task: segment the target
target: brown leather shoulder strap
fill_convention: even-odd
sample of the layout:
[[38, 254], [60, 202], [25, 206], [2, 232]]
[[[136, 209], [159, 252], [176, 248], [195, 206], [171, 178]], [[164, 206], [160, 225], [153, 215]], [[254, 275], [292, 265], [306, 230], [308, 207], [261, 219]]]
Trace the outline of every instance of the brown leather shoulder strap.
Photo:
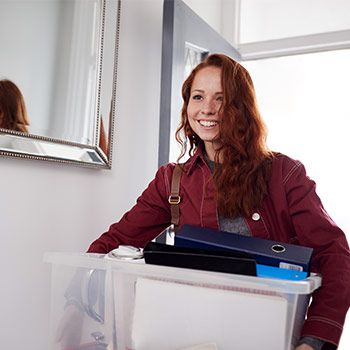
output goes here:
[[179, 205], [181, 198], [179, 194], [180, 190], [180, 184], [182, 172], [182, 168], [180, 164], [176, 164], [173, 173], [172, 178], [171, 189], [171, 193], [168, 199], [169, 204], [170, 202], [171, 214], [171, 223], [175, 225], [176, 227], [179, 223], [179, 218], [180, 216]]

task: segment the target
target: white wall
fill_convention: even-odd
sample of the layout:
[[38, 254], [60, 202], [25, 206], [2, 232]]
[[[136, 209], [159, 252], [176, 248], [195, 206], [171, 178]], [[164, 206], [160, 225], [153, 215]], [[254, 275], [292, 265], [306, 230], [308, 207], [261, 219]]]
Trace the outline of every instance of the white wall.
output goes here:
[[350, 8], [350, 2], [346, 0], [286, 0], [282, 1], [278, 0], [241, 0], [241, 20], [240, 39], [241, 43], [261, 41], [289, 37], [342, 30], [346, 30], [350, 28], [350, 18], [349, 14]]
[[42, 262], [43, 254], [48, 251], [85, 251], [90, 243], [135, 202], [136, 198], [153, 176], [157, 167], [161, 50], [162, 0], [142, 1], [125, 0], [122, 5], [118, 76], [116, 130], [112, 170], [95, 170], [35, 161], [4, 158], [0, 158], [0, 237], [1, 247], [0, 308], [2, 316], [0, 323], [0, 349], [20, 350], [24, 347], [28, 350], [47, 349], [49, 306], [50, 266]]
[[238, 27], [237, 19], [239, 8], [239, 0], [183, 0], [184, 3], [189, 7], [200, 17], [205, 21], [217, 32], [225, 39], [234, 46], [238, 42], [239, 32], [237, 32], [237, 25]]
[[221, 34], [222, 26], [221, 7], [222, 9], [222, 0], [183, 0], [183, 2], [195, 12], [199, 16], [210, 25], [216, 31]]

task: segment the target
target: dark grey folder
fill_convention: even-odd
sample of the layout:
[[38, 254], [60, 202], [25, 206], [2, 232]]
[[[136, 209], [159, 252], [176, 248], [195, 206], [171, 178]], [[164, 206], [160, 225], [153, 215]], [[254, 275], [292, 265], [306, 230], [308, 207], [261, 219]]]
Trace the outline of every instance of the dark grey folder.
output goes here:
[[196, 248], [216, 250], [227, 251], [238, 251], [254, 255], [257, 263], [265, 265], [274, 266], [297, 270], [301, 271], [310, 272], [310, 263], [313, 250], [312, 248], [259, 238], [205, 228], [189, 225], [184, 225], [175, 233], [175, 246], [180, 247]]

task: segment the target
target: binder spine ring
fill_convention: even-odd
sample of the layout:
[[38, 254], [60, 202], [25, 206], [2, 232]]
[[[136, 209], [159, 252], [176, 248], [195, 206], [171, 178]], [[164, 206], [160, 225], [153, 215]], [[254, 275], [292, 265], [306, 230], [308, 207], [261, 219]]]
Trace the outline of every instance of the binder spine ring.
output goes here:
[[272, 244], [271, 250], [276, 253], [282, 253], [286, 251], [286, 248], [282, 245], [278, 244], [274, 244], [273, 246]]

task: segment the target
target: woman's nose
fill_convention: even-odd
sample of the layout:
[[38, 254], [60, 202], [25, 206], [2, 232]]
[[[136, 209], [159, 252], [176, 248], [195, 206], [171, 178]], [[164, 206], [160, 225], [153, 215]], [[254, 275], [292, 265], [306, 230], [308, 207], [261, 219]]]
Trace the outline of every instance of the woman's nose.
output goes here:
[[201, 109], [202, 114], [211, 115], [215, 114], [217, 111], [217, 107], [215, 102], [214, 101], [210, 101], [206, 100], [208, 101], [204, 101], [202, 107], [202, 111]]

